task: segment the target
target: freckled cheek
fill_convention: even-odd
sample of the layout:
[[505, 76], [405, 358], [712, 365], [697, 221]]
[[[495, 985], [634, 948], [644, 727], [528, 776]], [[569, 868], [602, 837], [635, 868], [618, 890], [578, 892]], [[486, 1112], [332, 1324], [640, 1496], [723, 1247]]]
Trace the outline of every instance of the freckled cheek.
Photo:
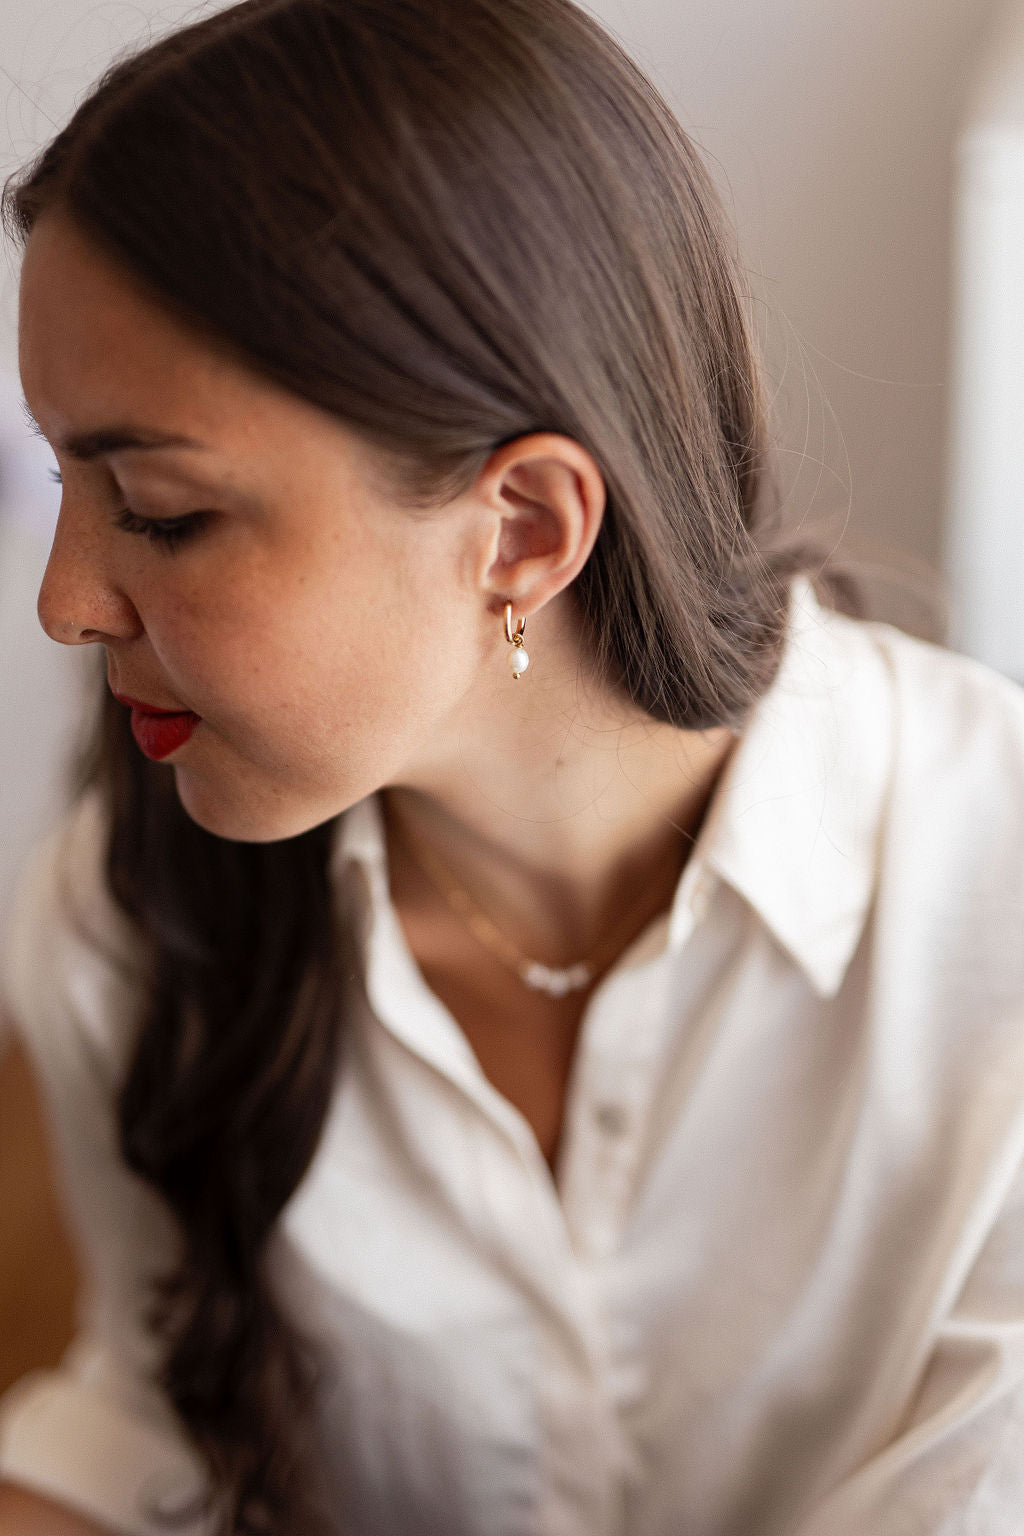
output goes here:
[[214, 618], [197, 606], [182, 603], [151, 608], [144, 616], [147, 637], [168, 688], [211, 723], [240, 702], [263, 666], [258, 637], [222, 614]]
[[341, 732], [371, 726], [408, 705], [416, 683], [395, 631], [375, 608], [361, 614], [351, 605], [343, 616], [333, 604], [283, 608], [233, 593], [211, 612], [209, 604], [181, 603], [152, 616], [148, 625], [149, 638], [172, 687], [213, 726], [254, 744], [262, 736], [267, 749], [273, 740], [291, 745], [305, 736], [321, 750]]

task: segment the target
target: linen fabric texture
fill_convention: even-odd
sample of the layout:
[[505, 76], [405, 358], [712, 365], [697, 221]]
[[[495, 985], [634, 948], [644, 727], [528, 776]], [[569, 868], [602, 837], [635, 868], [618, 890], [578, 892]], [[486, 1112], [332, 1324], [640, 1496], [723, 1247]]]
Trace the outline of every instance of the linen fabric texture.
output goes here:
[[[339, 900], [357, 921], [363, 962], [351, 982], [345, 1055], [316, 1159], [285, 1209], [272, 1246], [273, 1279], [285, 1307], [320, 1343], [325, 1364], [320, 1419], [341, 1532], [374, 1536], [1020, 1536], [1024, 1500], [1024, 691], [979, 664], [875, 622], [857, 621], [822, 608], [803, 577], [793, 584], [784, 664], [730, 757], [668, 911], [651, 924], [599, 985], [585, 1011], [554, 1178], [524, 1118], [486, 1080], [464, 1035], [418, 971], [389, 898], [381, 816], [372, 796], [341, 818], [332, 864]], [[77, 1336], [60, 1367], [23, 1378], [0, 1404], [0, 1472], [130, 1536], [162, 1536], [159, 1509], [202, 1487], [202, 1471], [171, 1409], [148, 1380], [154, 1354], [140, 1319], [144, 1277], [174, 1256], [175, 1232], [157, 1196], [119, 1162], [111, 1106], [131, 1048], [138, 990], [78, 933], [68, 916], [69, 899], [131, 963], [132, 938], [101, 885], [102, 818], [88, 798], [41, 848], [23, 882], [6, 951], [5, 996], [39, 1074], [55, 1136], [61, 1188], [85, 1273]]]

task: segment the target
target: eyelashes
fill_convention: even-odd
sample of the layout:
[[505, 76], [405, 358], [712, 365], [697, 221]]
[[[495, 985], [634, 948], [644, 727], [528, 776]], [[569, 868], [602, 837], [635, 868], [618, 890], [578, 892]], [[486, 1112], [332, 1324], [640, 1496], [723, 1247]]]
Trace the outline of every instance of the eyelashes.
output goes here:
[[[204, 525], [210, 514], [203, 512], [195, 512], [175, 518], [158, 519], [141, 517], [128, 509], [124, 509], [113, 516], [114, 524], [123, 531], [143, 537], [166, 552], [171, 553], [196, 535]], [[50, 478], [59, 485], [63, 484], [59, 470], [50, 469]]]
[[150, 519], [140, 517], [125, 508], [113, 518], [116, 526], [129, 533], [141, 535], [168, 552], [172, 552], [197, 534], [205, 523], [207, 514], [199, 512], [172, 519]]

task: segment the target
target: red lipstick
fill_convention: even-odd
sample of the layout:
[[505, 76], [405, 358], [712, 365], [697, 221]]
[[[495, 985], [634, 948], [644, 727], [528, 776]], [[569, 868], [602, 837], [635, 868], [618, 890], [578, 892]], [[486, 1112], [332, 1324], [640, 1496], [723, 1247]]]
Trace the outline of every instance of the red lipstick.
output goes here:
[[166, 758], [189, 739], [200, 719], [195, 713], [187, 711], [168, 711], [113, 691], [118, 701], [131, 708], [131, 730], [139, 748], [149, 758], [156, 761]]

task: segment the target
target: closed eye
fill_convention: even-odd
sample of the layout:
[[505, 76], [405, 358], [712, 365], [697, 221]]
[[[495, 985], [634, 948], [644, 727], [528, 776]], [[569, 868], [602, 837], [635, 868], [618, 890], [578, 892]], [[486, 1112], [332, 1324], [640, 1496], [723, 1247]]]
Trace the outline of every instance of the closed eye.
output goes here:
[[[210, 514], [204, 512], [195, 512], [175, 518], [156, 519], [142, 517], [128, 509], [124, 509], [114, 516], [114, 525], [125, 531], [145, 537], [165, 550], [171, 552], [198, 533]], [[50, 469], [50, 477], [58, 484], [62, 484], [62, 476], [58, 470]]]
[[171, 553], [181, 544], [194, 537], [201, 529], [210, 514], [198, 512], [171, 519], [157, 519], [143, 518], [124, 508], [114, 519], [115, 525], [127, 532], [141, 535]]

